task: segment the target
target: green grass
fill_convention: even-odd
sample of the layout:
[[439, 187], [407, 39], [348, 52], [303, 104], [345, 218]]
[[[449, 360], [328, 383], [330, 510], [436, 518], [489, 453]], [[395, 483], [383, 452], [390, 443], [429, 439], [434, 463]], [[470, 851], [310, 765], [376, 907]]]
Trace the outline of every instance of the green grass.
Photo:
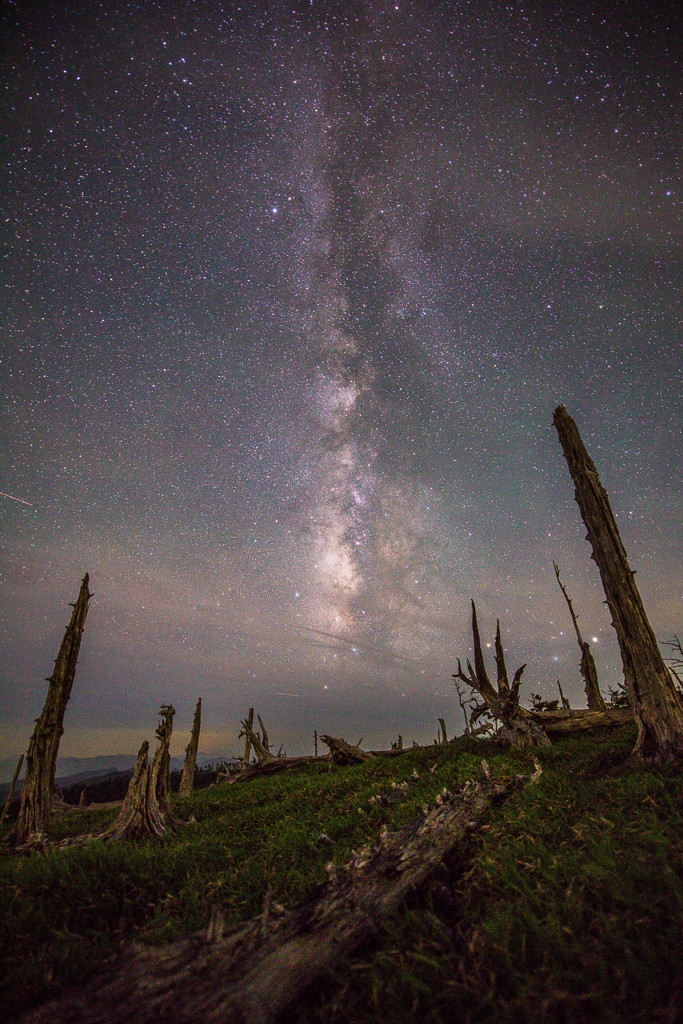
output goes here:
[[[378, 941], [335, 969], [295, 1010], [301, 1022], [440, 1021], [673, 1021], [683, 988], [680, 948], [683, 895], [683, 782], [680, 773], [640, 770], [608, 773], [633, 746], [631, 728], [611, 738], [564, 741], [541, 755], [545, 770], [539, 786], [525, 788], [502, 805], [427, 887], [398, 912]], [[0, 894], [5, 912], [0, 930], [1, 1005], [6, 1016], [83, 980], [131, 941], [161, 943], [205, 926], [213, 905], [220, 905], [229, 927], [260, 912], [268, 889], [275, 901], [289, 907], [322, 879], [329, 852], [315, 843], [322, 831], [335, 841], [332, 857], [341, 861], [377, 834], [382, 823], [393, 829], [414, 820], [423, 801], [480, 773], [483, 755], [498, 779], [532, 769], [529, 756], [462, 739], [447, 747], [409, 751], [401, 758], [330, 771], [321, 768], [200, 792], [192, 800], [175, 803], [179, 815], [198, 819], [167, 842], [97, 844], [25, 859], [5, 855], [0, 862]], [[55, 822], [55, 837], [103, 828], [115, 811], [73, 814]], [[373, 809], [368, 798], [410, 778], [410, 795], [402, 802]]]

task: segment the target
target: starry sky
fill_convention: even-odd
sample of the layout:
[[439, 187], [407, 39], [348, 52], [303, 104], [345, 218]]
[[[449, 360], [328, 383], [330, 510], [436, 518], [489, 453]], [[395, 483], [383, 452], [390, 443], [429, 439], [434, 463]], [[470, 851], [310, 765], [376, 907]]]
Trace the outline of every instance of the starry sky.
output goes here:
[[618, 650], [551, 416], [561, 401], [573, 415], [607, 489], [657, 638], [683, 630], [681, 269], [681, 25], [671, 6], [589, 3], [395, 1], [62, 3], [5, 3], [2, 9], [3, 229], [0, 461], [0, 744], [8, 755], [24, 750], [83, 573], [89, 571], [93, 594], [61, 752], [78, 756], [134, 751], [154, 730], [161, 701], [177, 707], [173, 753], [183, 752], [197, 696], [203, 697], [203, 752], [237, 753], [239, 720], [255, 704], [274, 742], [292, 753], [311, 752], [313, 728], [372, 746], [434, 739], [440, 715], [454, 732], [463, 727], [450, 675], [470, 652], [469, 601], [477, 601], [483, 640], [492, 641], [499, 616], [510, 669], [527, 662], [523, 692], [555, 697], [557, 678], [576, 707], [582, 704], [578, 646], [551, 564], [555, 558], [592, 646], [604, 693], [621, 678]]

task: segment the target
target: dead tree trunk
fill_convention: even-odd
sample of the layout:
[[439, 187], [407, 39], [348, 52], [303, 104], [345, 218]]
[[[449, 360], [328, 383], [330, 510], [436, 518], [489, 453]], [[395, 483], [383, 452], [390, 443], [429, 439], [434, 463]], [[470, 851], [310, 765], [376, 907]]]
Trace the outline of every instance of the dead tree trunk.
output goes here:
[[250, 737], [252, 733], [254, 710], [252, 706], [250, 709], [246, 720], [242, 722], [243, 732], [240, 733], [238, 739], [245, 735], [245, 750], [243, 759], [245, 768], [249, 766], [251, 755], [251, 741]]
[[[259, 761], [274, 759], [275, 755], [272, 754], [269, 748], [267, 735], [260, 716], [257, 716], [262, 730], [262, 736], [253, 731], [253, 708], [251, 708], [248, 717], [242, 721], [242, 730], [239, 734], [239, 738], [245, 736], [245, 767], [249, 766], [250, 749], [253, 745], [254, 750]], [[265, 738], [265, 745], [263, 741]]]
[[16, 784], [24, 759], [24, 754], [22, 753], [17, 764], [11, 783], [3, 809], [2, 814], [0, 818], [0, 822], [4, 821], [8, 814], [12, 802]]
[[159, 744], [151, 765], [148, 764], [149, 743], [144, 741], [138, 754], [136, 766], [118, 817], [104, 833], [93, 838], [104, 840], [127, 839], [140, 839], [152, 836], [163, 837], [178, 821], [171, 811], [168, 772], [170, 758], [169, 753], [174, 708], [170, 705], [163, 705], [160, 710], [161, 721], [156, 731]]
[[458, 672], [452, 677], [461, 680], [480, 695], [494, 717], [502, 723], [506, 739], [514, 746], [527, 746], [535, 743], [546, 746], [551, 745], [543, 730], [519, 704], [519, 692], [524, 665], [516, 670], [512, 683], [509, 683], [500, 633], [500, 625], [498, 620], [495, 643], [497, 674], [497, 690], [489, 679], [483, 657], [475, 604], [472, 600], [472, 625], [474, 656], [474, 667], [467, 661], [468, 676], [463, 672], [460, 660], [458, 662]]
[[535, 781], [540, 772], [530, 778], [499, 786], [492, 782], [468, 783], [460, 794], [450, 795], [422, 819], [397, 832], [381, 835], [379, 843], [362, 850], [345, 865], [328, 865], [328, 879], [291, 911], [273, 913], [267, 899], [261, 916], [226, 932], [221, 913], [216, 910], [206, 930], [161, 948], [133, 947], [112, 972], [95, 979], [88, 985], [32, 1012], [24, 1024], [94, 1024], [157, 1024], [162, 1020], [168, 1024], [246, 1024], [274, 1024], [304, 989], [339, 960], [377, 933], [415, 887], [425, 882], [457, 845], [484, 821], [493, 802], [503, 800], [525, 781]]
[[554, 421], [575, 487], [575, 495], [601, 576], [619, 645], [628, 697], [638, 726], [638, 736], [632, 757], [661, 763], [683, 757], [683, 702], [676, 692], [646, 615], [619, 533], [607, 494], [601, 484], [597, 471], [586, 450], [576, 424], [562, 405], [555, 410]]
[[9, 840], [13, 844], [24, 844], [30, 836], [46, 832], [51, 808], [56, 764], [60, 740], [63, 732], [63, 718], [72, 688], [83, 630], [91, 595], [88, 589], [88, 574], [83, 579], [77, 600], [56, 659], [52, 676], [48, 679], [49, 685], [44, 707], [30, 740], [26, 758], [26, 775], [22, 791], [18, 821]]
[[198, 749], [201, 719], [201, 697], [197, 702], [190, 741], [186, 749], [186, 757], [179, 788], [179, 795], [182, 797], [191, 797], [193, 789], [194, 774]]
[[588, 709], [593, 710], [606, 710], [606, 704], [600, 692], [596, 666], [588, 642], [583, 639], [578, 623], [578, 616], [575, 614], [571, 600], [560, 578], [559, 566], [553, 560], [553, 565], [558, 583], [567, 603], [575, 630], [579, 647], [581, 651], [580, 671], [584, 681]]
[[570, 704], [563, 691], [561, 685], [559, 678], [557, 684], [561, 700], [562, 708], [566, 710], [570, 710]]
[[440, 729], [438, 735], [438, 745], [446, 745], [448, 742], [445, 720], [442, 718], [438, 718]]

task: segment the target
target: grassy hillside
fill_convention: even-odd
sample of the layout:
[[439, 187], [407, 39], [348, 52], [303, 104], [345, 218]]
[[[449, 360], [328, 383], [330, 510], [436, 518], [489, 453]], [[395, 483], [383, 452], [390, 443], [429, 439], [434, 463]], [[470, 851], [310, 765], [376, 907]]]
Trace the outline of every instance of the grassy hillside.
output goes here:
[[[680, 953], [683, 906], [683, 776], [677, 772], [614, 771], [634, 743], [631, 727], [608, 739], [568, 740], [539, 755], [546, 769], [539, 784], [514, 794], [393, 920], [379, 941], [342, 964], [296, 1007], [291, 1018], [304, 1022], [437, 1021], [675, 1021], [683, 1005], [683, 972]], [[446, 747], [413, 750], [396, 759], [328, 771], [326, 767], [200, 792], [191, 800], [174, 802], [179, 815], [198, 819], [166, 843], [101, 845], [21, 859], [4, 854], [0, 861], [2, 1014], [9, 1020], [22, 1009], [90, 976], [129, 942], [161, 943], [205, 926], [212, 906], [220, 904], [229, 927], [260, 912], [268, 889], [273, 900], [288, 907], [323, 877], [327, 860], [345, 861], [354, 849], [376, 836], [383, 823], [393, 830], [413, 820], [439, 790], [482, 775], [481, 758], [486, 757], [496, 778], [533, 770], [530, 759], [494, 745], [459, 739]], [[117, 811], [78, 812], [55, 821], [54, 835], [65, 836], [102, 829]], [[384, 793], [389, 802], [379, 806], [369, 798]], [[316, 841], [323, 832], [335, 842], [333, 847]], [[408, 781], [407, 792], [393, 788]]]

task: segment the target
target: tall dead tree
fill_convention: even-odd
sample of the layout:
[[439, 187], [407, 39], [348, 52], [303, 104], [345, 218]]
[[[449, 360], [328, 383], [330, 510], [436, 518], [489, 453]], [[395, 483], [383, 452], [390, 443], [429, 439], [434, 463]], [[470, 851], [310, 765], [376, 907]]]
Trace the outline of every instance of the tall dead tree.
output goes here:
[[193, 788], [194, 774], [198, 749], [201, 719], [201, 698], [199, 698], [196, 707], [190, 741], [186, 749], [186, 757], [179, 788], [179, 794], [182, 798], [192, 796]]
[[509, 682], [500, 633], [500, 624], [497, 620], [495, 645], [497, 672], [497, 690], [493, 685], [487, 673], [482, 651], [475, 604], [472, 600], [472, 625], [474, 656], [474, 668], [468, 660], [467, 664], [468, 674], [464, 673], [459, 659], [457, 672], [453, 678], [460, 679], [481, 696], [492, 715], [502, 723], [504, 737], [514, 746], [524, 746], [536, 743], [542, 745], [549, 746], [550, 742], [543, 730], [519, 704], [519, 691], [525, 664], [516, 670], [512, 683]]
[[91, 596], [88, 587], [89, 578], [87, 573], [83, 579], [76, 602], [56, 659], [52, 676], [48, 680], [49, 686], [42, 714], [37, 720], [29, 745], [26, 757], [26, 775], [22, 791], [18, 820], [10, 838], [12, 844], [22, 844], [31, 836], [43, 833], [47, 830], [53, 796], [55, 772], [59, 745], [63, 730], [63, 718], [72, 688], [83, 630]]
[[568, 606], [581, 652], [580, 670], [584, 681], [588, 709], [593, 710], [606, 710], [606, 704], [600, 692], [596, 666], [588, 642], [583, 639], [578, 623], [578, 617], [575, 613], [571, 600], [560, 578], [559, 566], [553, 561], [554, 568], [558, 584], [564, 596]]
[[683, 757], [683, 702], [677, 693], [646, 615], [606, 492], [602, 486], [596, 469], [586, 450], [576, 424], [563, 405], [554, 412], [554, 422], [575, 487], [575, 495], [600, 574], [618, 640], [629, 701], [638, 727], [638, 736], [632, 755], [633, 759], [652, 760], [660, 763]]

